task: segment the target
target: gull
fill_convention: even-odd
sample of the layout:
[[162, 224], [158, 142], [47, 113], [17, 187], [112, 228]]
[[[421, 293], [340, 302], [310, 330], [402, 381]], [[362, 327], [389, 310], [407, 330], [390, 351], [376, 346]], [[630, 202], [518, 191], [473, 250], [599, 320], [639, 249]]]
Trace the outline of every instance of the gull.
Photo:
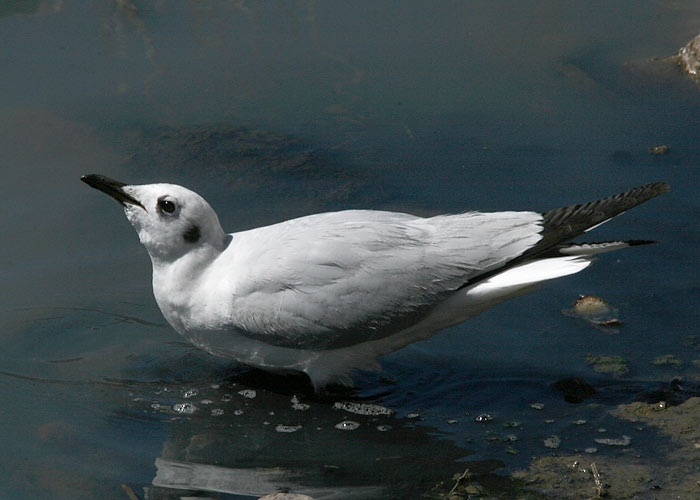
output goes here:
[[184, 187], [166, 183], [130, 185], [96, 174], [82, 176], [82, 181], [118, 200], [152, 260], [154, 297], [167, 322], [188, 341], [214, 355], [237, 360], [243, 364], [278, 373], [305, 372], [317, 391], [332, 383], [350, 385], [353, 370], [378, 370], [378, 358], [461, 322], [501, 302], [530, 291], [544, 281], [577, 273], [588, 266], [596, 254], [651, 242], [643, 239], [571, 244], [572, 239], [639, 204], [670, 190], [666, 182], [654, 182], [597, 201], [554, 209], [544, 213], [532, 211], [470, 212], [424, 218], [404, 213], [370, 210], [349, 210], [312, 215], [226, 235], [214, 210], [200, 195]]

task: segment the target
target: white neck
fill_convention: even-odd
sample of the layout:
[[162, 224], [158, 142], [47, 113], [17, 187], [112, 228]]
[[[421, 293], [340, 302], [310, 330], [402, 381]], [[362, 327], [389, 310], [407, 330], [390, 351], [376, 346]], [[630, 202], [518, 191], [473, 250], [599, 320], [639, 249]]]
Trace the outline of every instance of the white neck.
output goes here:
[[165, 262], [152, 256], [153, 272], [153, 290], [155, 298], [163, 314], [170, 324], [178, 331], [182, 331], [181, 325], [177, 324], [176, 317], [186, 318], [193, 304], [191, 305], [192, 291], [197, 288], [206, 268], [212, 264], [222, 252], [209, 245], [202, 245], [172, 262]]

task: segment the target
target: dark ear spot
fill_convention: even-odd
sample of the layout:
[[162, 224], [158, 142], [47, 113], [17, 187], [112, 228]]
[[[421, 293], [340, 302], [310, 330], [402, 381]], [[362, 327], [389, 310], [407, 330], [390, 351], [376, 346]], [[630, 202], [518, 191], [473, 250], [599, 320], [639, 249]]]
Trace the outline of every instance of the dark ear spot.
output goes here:
[[194, 243], [198, 242], [201, 236], [200, 230], [198, 226], [193, 225], [184, 233], [183, 237], [186, 242], [190, 243]]

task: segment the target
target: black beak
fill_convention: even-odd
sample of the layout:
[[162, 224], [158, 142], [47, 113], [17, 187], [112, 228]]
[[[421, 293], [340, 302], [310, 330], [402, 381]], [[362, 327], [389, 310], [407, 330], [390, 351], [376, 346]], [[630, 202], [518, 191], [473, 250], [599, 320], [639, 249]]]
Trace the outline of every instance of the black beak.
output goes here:
[[126, 184], [98, 174], [89, 174], [81, 177], [81, 180], [90, 186], [103, 192], [113, 198], [124, 206], [128, 203], [145, 209], [140, 202], [128, 194], [122, 189]]

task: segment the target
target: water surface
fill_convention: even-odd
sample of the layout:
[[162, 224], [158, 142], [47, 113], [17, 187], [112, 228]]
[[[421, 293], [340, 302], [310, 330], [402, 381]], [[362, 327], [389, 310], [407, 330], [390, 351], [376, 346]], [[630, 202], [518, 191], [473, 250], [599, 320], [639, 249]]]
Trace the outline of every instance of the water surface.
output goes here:
[[[699, 373], [697, 248], [700, 88], [656, 58], [671, 55], [698, 32], [700, 9], [671, 2], [495, 2], [277, 2], [93, 2], [47, 1], [13, 2], [0, 9], [0, 168], [3, 174], [2, 314], [0, 375], [5, 443], [0, 462], [6, 493], [14, 498], [127, 498], [122, 483], [142, 498], [178, 498], [160, 487], [194, 477], [195, 463], [221, 479], [219, 485], [194, 485], [222, 498], [268, 493], [284, 485], [325, 498], [413, 498], [450, 491], [453, 474], [469, 469], [497, 495], [507, 491], [510, 474], [538, 457], [589, 450], [590, 457], [637, 455], [649, 464], [669, 440], [611, 416], [608, 410], [661, 387], [673, 391], [672, 378], [683, 377], [681, 395], [693, 393]], [[185, 343], [164, 322], [151, 295], [149, 258], [116, 205], [78, 181], [80, 175], [93, 171], [132, 183], [166, 181], [184, 184], [205, 196], [217, 210], [226, 230], [235, 231], [320, 211], [362, 207], [430, 214], [468, 210], [545, 209], [600, 197], [654, 180], [668, 180], [673, 191], [599, 229], [596, 238], [653, 238], [661, 244], [603, 256], [586, 272], [546, 285], [541, 291], [510, 302], [426, 341], [386, 357], [380, 374], [358, 374], [356, 390], [315, 397], [303, 380], [270, 377], [216, 360]], [[582, 293], [598, 294], [616, 306], [623, 324], [615, 334], [561, 313]], [[581, 404], [569, 403], [551, 384], [565, 377], [581, 377], [599, 391]], [[629, 370], [619, 376], [594, 371], [585, 359], [588, 353], [623, 357]], [[392, 410], [390, 415], [360, 415], [333, 406], [338, 401], [363, 402]], [[632, 444], [620, 447], [595, 444], [601, 434], [615, 438], [629, 434]], [[646, 150], [657, 143], [670, 145], [670, 154], [652, 157]], [[260, 468], [282, 468], [283, 476], [260, 474]], [[361, 424], [355, 431], [335, 427], [347, 420]]]

